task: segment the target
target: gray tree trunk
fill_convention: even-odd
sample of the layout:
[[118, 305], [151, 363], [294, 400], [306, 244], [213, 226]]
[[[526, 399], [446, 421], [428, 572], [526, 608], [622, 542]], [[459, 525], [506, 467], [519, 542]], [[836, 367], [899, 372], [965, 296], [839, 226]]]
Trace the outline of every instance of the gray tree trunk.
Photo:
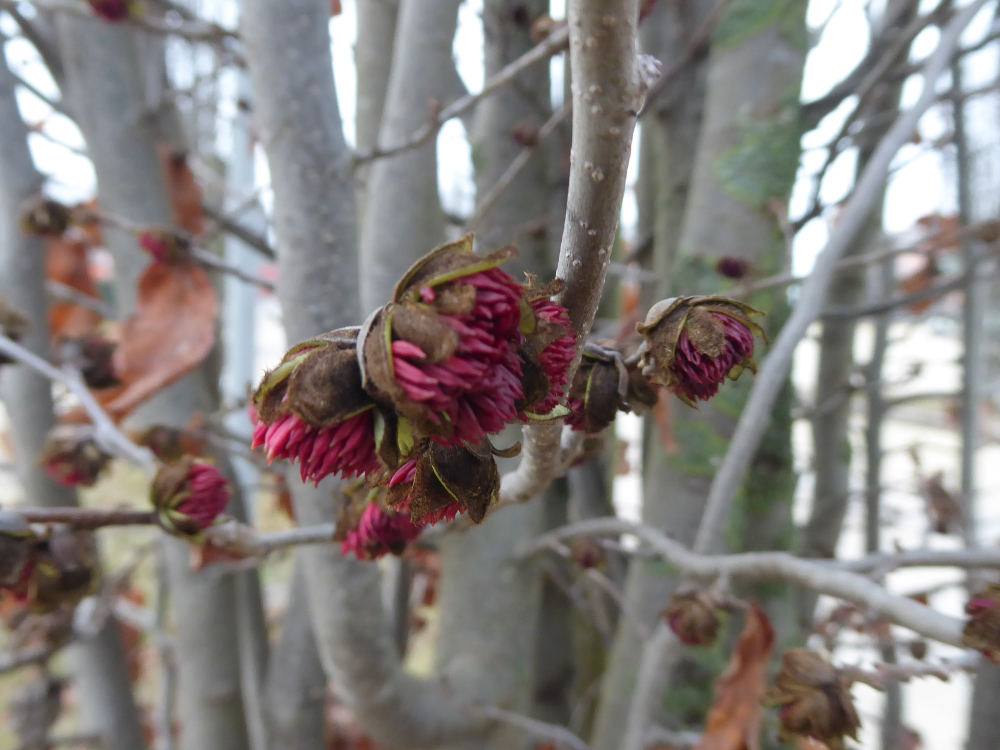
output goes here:
[[[32, 160], [27, 141], [28, 132], [20, 116], [15, 97], [15, 81], [6, 63], [0, 36], [0, 254], [0, 279], [6, 301], [30, 319], [31, 328], [21, 343], [43, 359], [49, 357], [48, 300], [45, 288], [45, 242], [21, 233], [17, 218], [21, 202], [39, 192], [43, 181]], [[84, 729], [97, 733], [110, 750], [139, 750], [146, 746], [140, 719], [134, 700], [116, 620], [112, 616], [97, 635], [72, 647], [72, 659]], [[7, 408], [19, 480], [32, 503], [43, 506], [77, 505], [77, 493], [54, 482], [36, 462], [47, 433], [55, 422], [50, 381], [24, 366], [6, 366], [2, 374], [2, 395]]]
[[[296, 342], [343, 325], [356, 324], [360, 314], [356, 241], [356, 205], [348, 151], [344, 140], [332, 71], [326, 0], [294, 0], [277, 5], [269, 0], [243, 0], [243, 33], [246, 42], [259, 131], [270, 165], [275, 195], [274, 217], [280, 273], [278, 291], [289, 341]], [[425, 747], [440, 744], [446, 736], [477, 729], [466, 711], [457, 709], [440, 684], [421, 682], [403, 672], [391, 628], [382, 605], [380, 576], [377, 565], [342, 556], [338, 545], [304, 547], [300, 555], [316, 643], [327, 676], [373, 738], [389, 747]], [[336, 521], [336, 504], [331, 495], [337, 483], [329, 480], [316, 489], [289, 478], [300, 525]]]
[[[391, 157], [380, 159], [371, 165], [361, 238], [360, 253], [365, 272], [361, 278], [361, 307], [366, 313], [386, 301], [387, 294], [412, 262], [444, 239], [444, 218], [438, 194], [436, 144], [433, 140], [417, 148]], [[392, 67], [379, 138], [380, 146], [390, 147], [401, 143], [427, 122], [434, 109], [448, 103], [455, 90], [452, 50], [460, 0], [400, 0]]]
[[[58, 19], [59, 37], [67, 72], [67, 94], [87, 143], [98, 179], [102, 209], [141, 224], [170, 225], [172, 213], [157, 152], [158, 123], [175, 120], [169, 111], [146, 111], [147, 59], [139, 55], [136, 34], [127, 28], [67, 16]], [[249, 750], [249, 741], [242, 694], [235, 577], [190, 573], [188, 544], [178, 540], [166, 541], [173, 602], [177, 605], [178, 693], [182, 725], [182, 746], [187, 750]], [[184, 426], [195, 412], [213, 412], [218, 406], [217, 377], [209, 362], [151, 399], [133, 418], [137, 425]], [[108, 244], [115, 258], [118, 311], [121, 316], [129, 314], [135, 307], [136, 282], [148, 261], [130, 234], [108, 231]]]
[[[707, 61], [701, 59], [687, 66], [659, 96], [647, 102], [640, 146], [640, 170], [650, 170], [650, 175], [640, 175], [640, 207], [638, 240], [643, 241], [651, 231], [653, 242], [651, 269], [663, 280], [644, 289], [644, 303], [648, 305], [670, 294], [670, 273], [691, 181], [703, 108]], [[678, 475], [662, 449], [655, 424], [647, 418], [643, 434], [643, 521], [689, 544], [694, 537], [707, 487]], [[643, 647], [634, 624], [622, 617], [618, 625], [603, 678], [592, 738], [594, 750], [618, 750], [624, 730]], [[683, 54], [692, 35], [715, 5], [708, 0], [689, 0], [674, 4], [659, 3], [639, 29], [644, 51], [657, 57], [667, 66]], [[630, 564], [625, 590], [626, 602], [638, 620], [651, 632], [677, 579], [663, 566], [644, 559], [635, 559]], [[671, 408], [675, 414], [680, 402], [673, 402]]]

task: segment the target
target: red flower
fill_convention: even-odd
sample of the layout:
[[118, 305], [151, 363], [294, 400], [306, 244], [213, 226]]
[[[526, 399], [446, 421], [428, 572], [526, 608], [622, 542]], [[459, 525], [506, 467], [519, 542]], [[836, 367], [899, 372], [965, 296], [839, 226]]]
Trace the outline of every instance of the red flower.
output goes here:
[[[487, 434], [498, 432], [518, 417], [515, 402], [523, 397], [521, 382], [521, 361], [517, 354], [517, 346], [520, 342], [520, 288], [510, 275], [496, 267], [461, 279], [461, 283], [476, 289], [475, 305], [468, 314], [438, 315], [457, 335], [458, 343], [453, 355], [434, 365], [420, 346], [403, 338], [392, 341], [392, 360], [396, 381], [410, 400], [427, 406], [431, 413], [429, 418], [438, 425], [446, 421], [454, 426], [450, 436], [434, 436], [439, 443], [458, 446], [465, 442], [475, 442]], [[435, 302], [438, 296], [433, 287], [427, 286], [420, 290], [421, 299], [428, 304]]]
[[723, 323], [725, 333], [726, 345], [719, 357], [713, 357], [700, 351], [685, 329], [680, 334], [673, 366], [678, 394], [692, 401], [705, 401], [712, 398], [731, 371], [747, 362], [753, 356], [754, 348], [753, 334], [746, 325], [732, 317], [715, 313], [709, 313]]
[[[452, 521], [466, 509], [458, 501], [454, 501], [436, 510], [428, 512], [419, 519], [418, 524], [422, 526], [432, 525], [440, 521]], [[409, 460], [400, 467], [391, 478], [388, 484], [389, 489], [408, 484], [411, 488], [416, 478], [418, 460], [414, 458]], [[410, 512], [411, 495], [408, 493], [404, 499], [396, 506], [397, 510], [404, 512], [409, 516]]]
[[637, 325], [637, 331], [645, 336], [646, 349], [640, 362], [642, 374], [648, 378], [651, 384], [665, 386], [690, 405], [712, 398], [725, 378], [736, 379], [747, 367], [753, 371], [754, 335], [765, 338], [764, 330], [750, 317], [761, 313], [746, 305], [721, 297], [680, 297], [658, 303], [649, 311], [645, 323]]
[[230, 492], [227, 480], [211, 463], [185, 456], [177, 462], [161, 467], [153, 481], [150, 492], [151, 501], [159, 513], [161, 524], [168, 530], [184, 535], [193, 535], [211, 526], [228, 505], [230, 498]]
[[195, 463], [191, 466], [187, 479], [189, 494], [175, 507], [177, 511], [193, 521], [203, 530], [209, 527], [228, 505], [230, 498], [228, 483], [224, 476], [211, 464], [203, 463]]
[[255, 425], [252, 448], [265, 447], [269, 464], [278, 459], [299, 462], [302, 482], [311, 481], [317, 484], [329, 474], [337, 474], [350, 479], [379, 469], [378, 459], [374, 449], [374, 411], [370, 409], [330, 426], [312, 427], [294, 413], [287, 413], [269, 426], [252, 415]]
[[413, 265], [398, 284], [390, 302], [379, 310], [363, 325], [360, 340], [365, 388], [377, 402], [396, 411], [416, 435], [431, 437], [441, 445], [454, 446], [476, 441], [518, 420], [518, 402], [523, 403], [522, 360], [518, 352], [524, 338], [521, 331], [522, 289], [511, 276], [497, 267], [514, 253], [510, 247], [486, 257], [473, 254], [471, 235], [462, 240], [439, 247]]
[[300, 344], [290, 349], [277, 367], [265, 375], [254, 396], [250, 412], [254, 428], [252, 448], [264, 447], [269, 462], [280, 460], [299, 461], [302, 480], [316, 483], [332, 473], [350, 478], [378, 470], [380, 466], [375, 443], [375, 404], [362, 389], [360, 370], [356, 355], [356, 329], [341, 329]]
[[548, 414], [557, 406], [564, 396], [568, 380], [568, 371], [575, 355], [575, 338], [566, 309], [547, 298], [531, 301], [530, 306], [537, 319], [561, 328], [564, 333], [543, 348], [537, 356], [537, 361], [548, 378], [549, 392], [540, 402], [531, 406], [530, 411], [536, 414]]
[[388, 553], [400, 554], [408, 543], [416, 539], [421, 534], [421, 527], [413, 523], [408, 512], [393, 512], [384, 510], [377, 502], [371, 502], [362, 513], [358, 526], [347, 533], [347, 538], [342, 543], [342, 552], [345, 556], [352, 551], [359, 560], [374, 560]]
[[95, 14], [107, 22], [116, 23], [124, 21], [128, 19], [130, 15], [130, 5], [129, 0], [88, 0]]

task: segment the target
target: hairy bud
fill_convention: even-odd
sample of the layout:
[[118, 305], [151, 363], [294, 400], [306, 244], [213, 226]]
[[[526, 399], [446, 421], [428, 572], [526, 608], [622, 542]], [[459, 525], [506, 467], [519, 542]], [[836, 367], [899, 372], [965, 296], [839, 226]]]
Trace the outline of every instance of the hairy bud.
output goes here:
[[211, 463], [184, 455], [178, 462], [163, 466], [158, 471], [150, 488], [150, 500], [157, 511], [160, 523], [168, 531], [183, 536], [196, 535], [213, 524], [216, 519], [226, 508], [230, 499], [230, 492], [227, 480]]
[[645, 323], [637, 325], [637, 331], [645, 336], [647, 347], [640, 364], [644, 374], [655, 384], [667, 387], [692, 407], [698, 401], [712, 398], [726, 378], [735, 380], [746, 369], [756, 370], [752, 358], [754, 350], [754, 335], [764, 338], [764, 330], [750, 317], [760, 313], [747, 305], [721, 297], [680, 297], [660, 302], [649, 311]]
[[855, 738], [860, 725], [850, 692], [836, 669], [820, 655], [805, 649], [798, 648], [787, 651], [782, 657], [782, 666], [774, 687], [768, 694], [768, 703], [778, 706], [783, 738], [803, 737], [820, 741], [832, 750], [843, 750], [845, 737]]
[[391, 408], [411, 424], [414, 432], [453, 445], [475, 442], [517, 420], [517, 405], [524, 400], [521, 357], [517, 354], [523, 338], [520, 330], [522, 290], [512, 277], [498, 267], [515, 252], [510, 247], [483, 258], [472, 252], [472, 236], [438, 247], [412, 266], [397, 285], [391, 302], [375, 312], [363, 326], [359, 338], [364, 388], [380, 403]]
[[94, 437], [93, 429], [88, 425], [67, 425], [58, 425], [50, 430], [39, 457], [39, 463], [53, 479], [65, 486], [77, 486], [92, 487], [106, 470], [113, 458], [100, 447]]
[[18, 514], [0, 509], [0, 589], [19, 590], [24, 588], [34, 566], [34, 548], [35, 536], [29, 524]]
[[525, 397], [517, 409], [530, 419], [561, 415], [556, 409], [565, 394], [569, 369], [575, 355], [575, 336], [566, 309], [549, 299], [563, 288], [560, 280], [543, 288], [529, 275], [521, 307], [520, 329], [524, 337], [519, 353], [523, 361], [521, 381]]
[[[7, 305], [6, 301], [0, 296], [0, 333], [18, 343], [30, 328], [30, 323], [27, 317]], [[0, 364], [13, 364], [17, 361], [5, 354], [0, 353]]]
[[707, 591], [691, 591], [672, 595], [670, 602], [662, 615], [670, 628], [682, 643], [689, 646], [710, 646], [715, 643], [721, 623], [717, 613], [718, 603], [715, 597]]
[[28, 585], [27, 597], [34, 612], [51, 612], [64, 605], [77, 603], [96, 589], [99, 579], [95, 541], [92, 534], [59, 524], [50, 527], [48, 536], [35, 544], [36, 560]]

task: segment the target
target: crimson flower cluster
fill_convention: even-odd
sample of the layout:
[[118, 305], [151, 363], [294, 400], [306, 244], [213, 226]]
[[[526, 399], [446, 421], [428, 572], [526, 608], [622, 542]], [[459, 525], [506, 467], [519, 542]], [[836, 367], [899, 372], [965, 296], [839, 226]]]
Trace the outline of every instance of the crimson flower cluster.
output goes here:
[[[498, 494], [500, 482], [489, 437], [511, 424], [565, 415], [561, 407], [575, 350], [575, 339], [566, 310], [551, 300], [559, 286], [540, 287], [532, 278], [522, 285], [499, 267], [515, 253], [510, 247], [484, 257], [472, 252], [472, 236], [439, 247], [413, 265], [396, 286], [391, 301], [377, 310], [361, 327], [336, 330], [292, 347], [276, 368], [265, 375], [252, 399], [253, 447], [263, 449], [269, 461], [286, 460], [298, 464], [303, 481], [318, 483], [328, 476], [361, 477], [378, 491], [366, 496], [342, 536], [344, 550], [366, 560], [400, 550], [427, 525], [465, 514], [479, 523]], [[476, 486], [466, 486], [469, 475], [476, 479]]]

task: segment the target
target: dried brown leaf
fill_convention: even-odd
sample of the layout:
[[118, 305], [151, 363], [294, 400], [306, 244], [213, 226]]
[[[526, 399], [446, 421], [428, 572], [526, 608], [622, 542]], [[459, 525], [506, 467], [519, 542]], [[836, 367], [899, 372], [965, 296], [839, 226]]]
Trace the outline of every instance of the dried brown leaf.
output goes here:
[[[101, 298], [95, 281], [91, 274], [88, 259], [88, 244], [61, 236], [48, 239], [46, 253], [46, 279], [58, 282], [96, 300]], [[100, 314], [75, 303], [58, 301], [50, 304], [48, 314], [49, 329], [54, 342], [67, 338], [75, 338], [93, 333], [103, 320]]]
[[165, 264], [156, 262], [150, 265], [140, 280], [137, 310], [122, 326], [120, 343], [114, 355], [115, 370], [125, 385], [106, 402], [106, 408], [114, 418], [119, 419], [161, 390], [195, 369], [210, 352], [214, 343], [217, 302], [215, 290], [205, 271], [192, 263]]
[[752, 602], [746, 616], [746, 623], [737, 643], [728, 668], [716, 683], [716, 696], [707, 716], [705, 732], [695, 750], [759, 750], [763, 715], [761, 704], [765, 694], [769, 660], [774, 646], [774, 631], [765, 613]]

